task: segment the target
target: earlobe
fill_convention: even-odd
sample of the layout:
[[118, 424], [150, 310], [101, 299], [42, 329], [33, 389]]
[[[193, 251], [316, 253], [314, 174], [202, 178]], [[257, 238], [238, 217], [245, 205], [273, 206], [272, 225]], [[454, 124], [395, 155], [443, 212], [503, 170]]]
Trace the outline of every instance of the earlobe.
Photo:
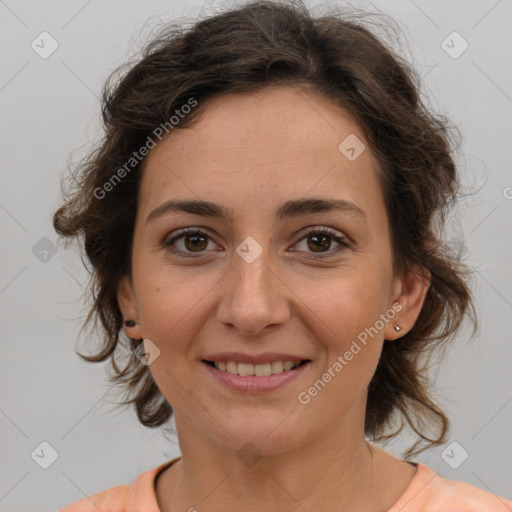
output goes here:
[[[403, 336], [412, 329], [420, 313], [431, 282], [431, 273], [425, 268], [420, 268], [415, 271], [410, 271], [406, 276], [399, 280], [400, 284], [400, 291], [395, 297], [394, 304], [399, 303], [401, 307], [390, 326], [388, 326], [385, 339], [397, 339]], [[400, 327], [397, 330], [396, 326]]]
[[123, 276], [119, 283], [117, 291], [117, 298], [119, 307], [123, 317], [123, 324], [126, 335], [131, 338], [138, 339], [142, 338], [139, 316], [132, 280], [127, 276]]

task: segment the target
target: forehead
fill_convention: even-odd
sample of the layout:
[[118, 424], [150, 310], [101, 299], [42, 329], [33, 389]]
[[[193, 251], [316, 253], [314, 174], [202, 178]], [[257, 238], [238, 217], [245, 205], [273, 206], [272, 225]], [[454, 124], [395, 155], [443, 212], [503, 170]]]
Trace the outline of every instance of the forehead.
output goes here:
[[[141, 209], [146, 211], [169, 199], [180, 198], [200, 198], [220, 203], [239, 211], [272, 209], [274, 204], [308, 195], [336, 197], [352, 201], [377, 216], [385, 215], [382, 193], [377, 176], [378, 163], [369, 148], [362, 131], [355, 120], [343, 109], [329, 100], [291, 87], [271, 87], [249, 94], [228, 94], [208, 99], [206, 103], [200, 106], [203, 110], [201, 117], [185, 129], [174, 129], [152, 150], [145, 160], [139, 201]], [[359, 151], [366, 146], [356, 159], [347, 159], [346, 146], [341, 143], [347, 140]]]

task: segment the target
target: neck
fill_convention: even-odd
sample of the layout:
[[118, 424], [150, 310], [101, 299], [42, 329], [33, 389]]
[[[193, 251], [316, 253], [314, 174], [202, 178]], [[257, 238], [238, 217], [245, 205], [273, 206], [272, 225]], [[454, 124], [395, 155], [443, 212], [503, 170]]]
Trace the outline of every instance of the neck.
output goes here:
[[[162, 512], [181, 510], [206, 509], [210, 512], [223, 511], [227, 509], [241, 509], [250, 512], [264, 510], [282, 510], [302, 508], [306, 510], [330, 509], [336, 511], [374, 510], [387, 511], [406, 489], [414, 473], [412, 466], [393, 457], [374, 445], [367, 443], [363, 437], [337, 436], [334, 444], [330, 436], [325, 435], [306, 444], [279, 453], [253, 452], [254, 456], [241, 459], [236, 451], [230, 451], [201, 437], [188, 436], [180, 441], [182, 459], [169, 468], [169, 474], [157, 481], [157, 498]], [[179, 427], [178, 431], [190, 433], [189, 425]], [[400, 487], [396, 487], [397, 477], [402, 478]], [[385, 480], [393, 471], [393, 479]]]

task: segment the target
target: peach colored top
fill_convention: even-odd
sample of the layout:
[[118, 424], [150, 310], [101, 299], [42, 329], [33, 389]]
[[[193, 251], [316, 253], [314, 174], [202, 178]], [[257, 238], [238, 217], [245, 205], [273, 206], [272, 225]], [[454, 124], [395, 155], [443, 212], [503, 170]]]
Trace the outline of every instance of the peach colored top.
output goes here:
[[[408, 488], [388, 512], [512, 512], [512, 501], [464, 482], [451, 480], [440, 477], [429, 467], [420, 463], [414, 463], [417, 467], [417, 471]], [[157, 475], [181, 457], [181, 455], [151, 470], [141, 473], [133, 483], [116, 486], [88, 497], [62, 508], [57, 512], [126, 512], [160, 512], [156, 498], [154, 483]]]

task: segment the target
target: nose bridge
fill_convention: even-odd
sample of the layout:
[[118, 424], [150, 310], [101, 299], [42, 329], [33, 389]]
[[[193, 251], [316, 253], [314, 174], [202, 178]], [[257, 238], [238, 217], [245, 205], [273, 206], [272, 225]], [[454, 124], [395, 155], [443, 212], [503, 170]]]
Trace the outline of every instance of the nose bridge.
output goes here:
[[257, 304], [261, 307], [271, 300], [271, 296], [274, 287], [272, 286], [273, 274], [270, 268], [272, 259], [271, 254], [270, 239], [264, 239], [260, 238], [258, 243], [253, 237], [247, 237], [237, 246], [232, 269], [233, 273], [233, 292], [247, 304]]
[[260, 242], [251, 237], [247, 237], [239, 244], [233, 257], [233, 264], [227, 278], [227, 286], [223, 292], [217, 318], [224, 323], [234, 325], [242, 332], [255, 334], [267, 326], [283, 322], [288, 316], [286, 302], [279, 296], [277, 278], [273, 267], [270, 237]]

